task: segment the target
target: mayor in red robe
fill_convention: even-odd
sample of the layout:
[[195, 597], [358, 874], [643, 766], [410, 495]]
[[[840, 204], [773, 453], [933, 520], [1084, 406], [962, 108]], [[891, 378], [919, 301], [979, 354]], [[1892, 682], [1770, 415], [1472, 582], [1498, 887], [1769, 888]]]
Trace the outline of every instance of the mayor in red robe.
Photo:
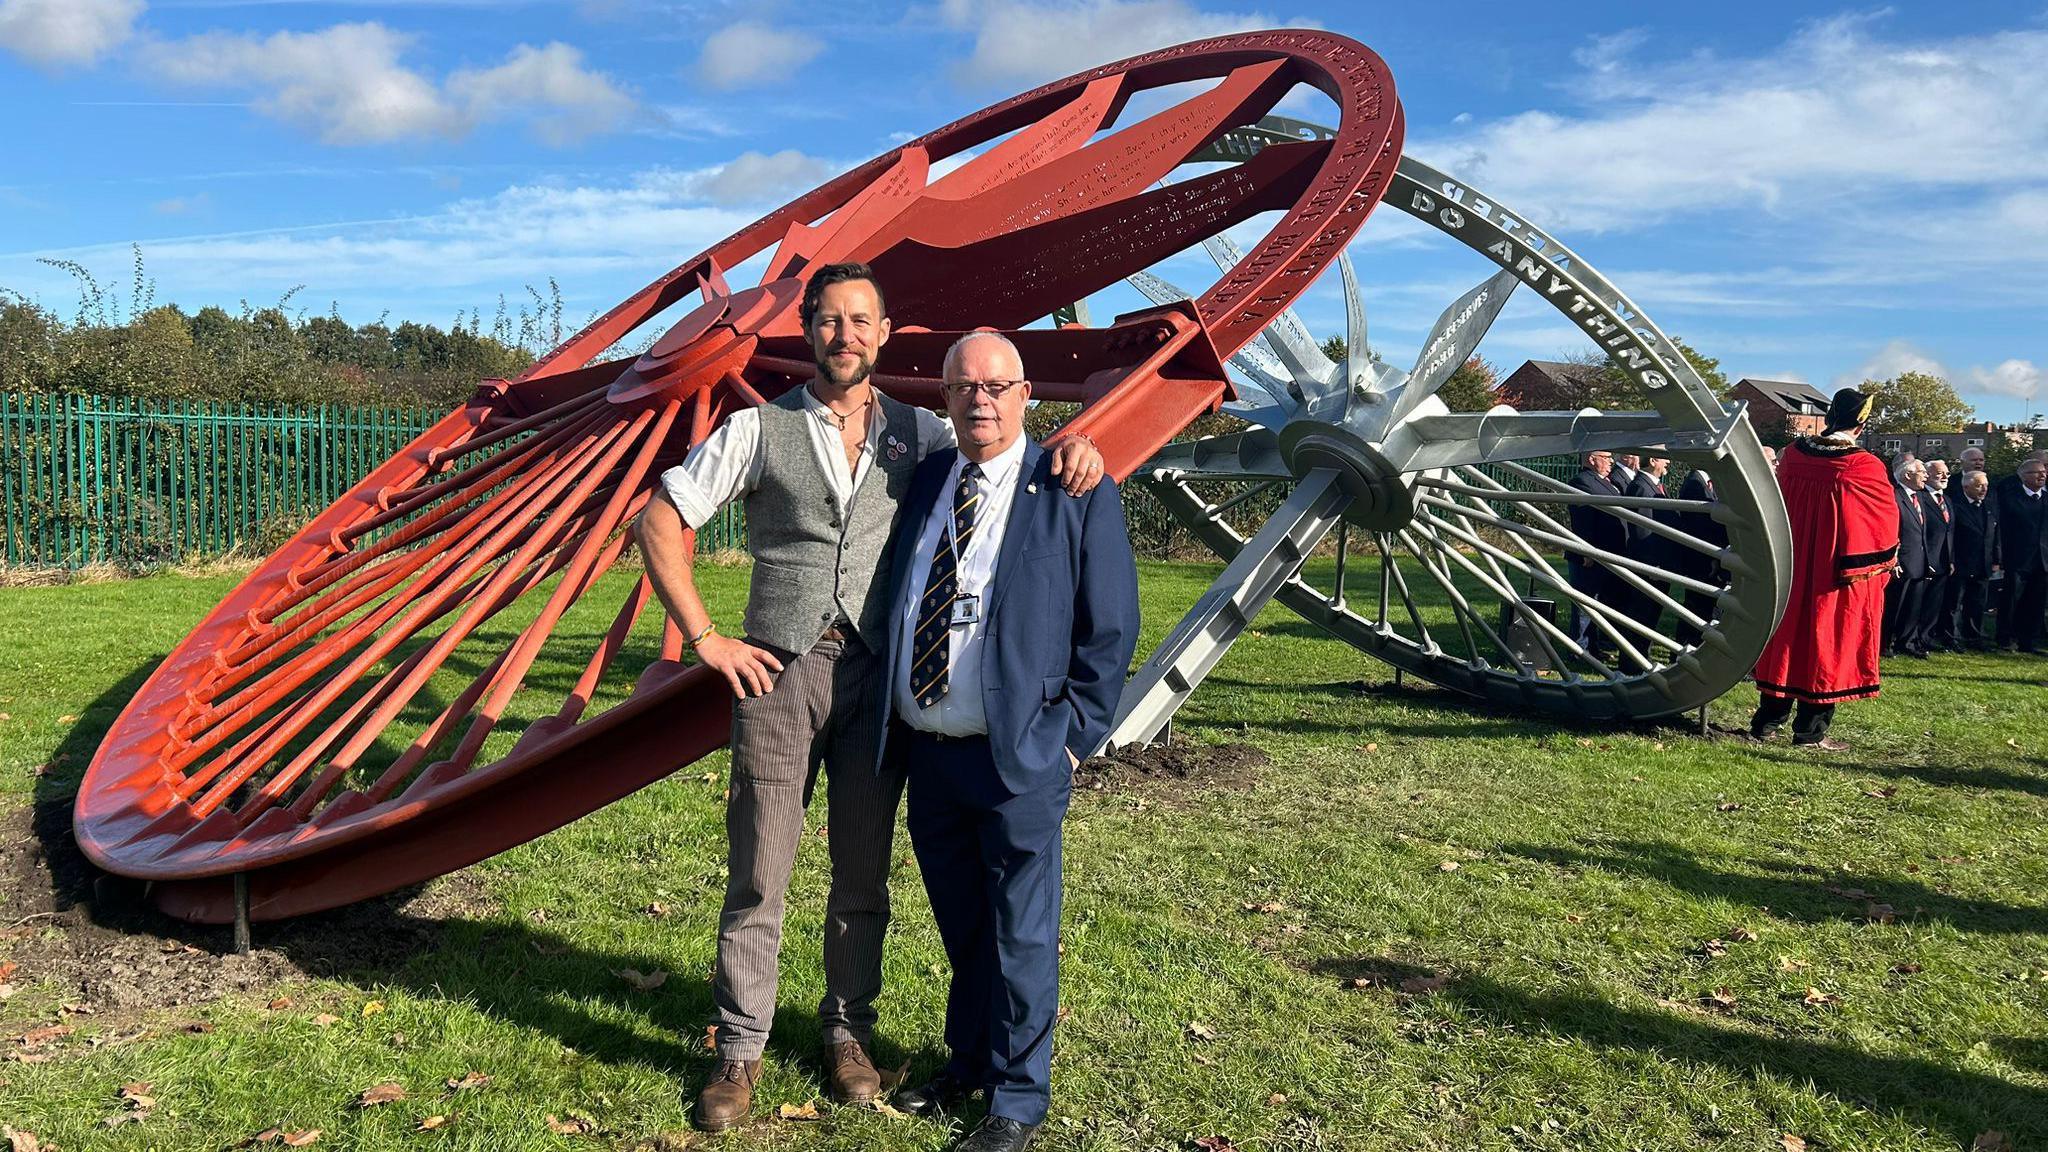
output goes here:
[[1854, 389], [1843, 389], [1833, 397], [1824, 434], [1795, 441], [1781, 456], [1777, 476], [1788, 510], [1794, 553], [1791, 594], [1786, 613], [1755, 667], [1754, 677], [1763, 698], [1751, 722], [1751, 735], [1760, 741], [1772, 738], [1793, 713], [1793, 743], [1835, 750], [1845, 746], [1826, 737], [1837, 704], [1879, 694], [1879, 650], [1885, 588], [1896, 559], [1900, 522], [1888, 472], [1880, 458], [1856, 445], [1873, 398]]

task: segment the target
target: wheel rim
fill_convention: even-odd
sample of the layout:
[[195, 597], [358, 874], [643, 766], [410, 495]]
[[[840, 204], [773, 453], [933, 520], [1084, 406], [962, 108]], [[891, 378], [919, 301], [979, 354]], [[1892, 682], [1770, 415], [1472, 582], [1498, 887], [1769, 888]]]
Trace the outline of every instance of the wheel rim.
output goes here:
[[[726, 742], [730, 696], [722, 681], [680, 663], [682, 641], [670, 623], [643, 668], [629, 650], [651, 595], [643, 577], [613, 606], [584, 602], [625, 547], [627, 529], [670, 467], [732, 411], [798, 386], [813, 370], [796, 312], [803, 270], [836, 260], [867, 260], [887, 287], [898, 329], [877, 364], [876, 383], [903, 401], [935, 402], [943, 351], [969, 323], [1006, 329], [1034, 369], [1039, 397], [1084, 405], [1070, 426], [1094, 438], [1112, 475], [1126, 476], [1197, 415], [1232, 395], [1221, 363], [1255, 336], [1340, 250], [1393, 180], [1402, 116], [1386, 66], [1361, 44], [1322, 32], [1284, 31], [1221, 38], [1149, 54], [1046, 85], [913, 141], [819, 187], [646, 286], [510, 382], [492, 382], [321, 514], [257, 568], [156, 670], [107, 735], [76, 801], [77, 839], [106, 870], [151, 879], [159, 907], [194, 920], [231, 917], [230, 876], [246, 875], [254, 919], [278, 918], [347, 903], [430, 877], [528, 840], [697, 760]], [[1138, 313], [1104, 329], [1021, 329], [1028, 324], [1230, 224], [1275, 210], [1284, 216], [1263, 241], [1193, 302]], [[1226, 176], [1151, 187], [1218, 133], [1254, 122], [1299, 83], [1323, 90], [1344, 112], [1330, 137], [1267, 149]], [[1193, 80], [1214, 86], [1096, 140], [1136, 93]], [[669, 330], [640, 357], [599, 357], [661, 317]], [[567, 690], [534, 681], [542, 657], [582, 669]], [[761, 283], [733, 290], [728, 271], [766, 253]], [[592, 641], [561, 626], [594, 610], [608, 621]], [[985, 146], [972, 160], [933, 180], [931, 164]]]

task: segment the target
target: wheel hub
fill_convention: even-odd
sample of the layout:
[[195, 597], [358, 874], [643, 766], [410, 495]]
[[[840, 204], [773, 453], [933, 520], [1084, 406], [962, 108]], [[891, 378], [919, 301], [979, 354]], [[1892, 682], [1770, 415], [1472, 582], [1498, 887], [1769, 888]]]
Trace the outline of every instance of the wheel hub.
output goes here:
[[1343, 426], [1311, 420], [1289, 422], [1280, 433], [1281, 454], [1298, 481], [1320, 470], [1336, 470], [1340, 484], [1352, 500], [1343, 518], [1358, 527], [1379, 532], [1395, 532], [1411, 524], [1415, 517], [1414, 498], [1399, 469], [1371, 444]]

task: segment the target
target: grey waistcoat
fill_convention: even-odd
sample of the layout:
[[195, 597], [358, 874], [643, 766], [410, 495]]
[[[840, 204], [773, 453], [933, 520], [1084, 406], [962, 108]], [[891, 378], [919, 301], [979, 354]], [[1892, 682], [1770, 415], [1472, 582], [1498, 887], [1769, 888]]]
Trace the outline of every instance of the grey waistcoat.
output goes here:
[[850, 620], [869, 651], [880, 652], [887, 639], [887, 595], [873, 588], [878, 571], [887, 571], [895, 518], [922, 455], [915, 411], [877, 392], [875, 396], [887, 423], [868, 470], [847, 508], [839, 507], [814, 452], [800, 388], [759, 408], [763, 469], [759, 485], [744, 499], [748, 539], [754, 562], [744, 623], [748, 637], [797, 654], [812, 648], [835, 618]]

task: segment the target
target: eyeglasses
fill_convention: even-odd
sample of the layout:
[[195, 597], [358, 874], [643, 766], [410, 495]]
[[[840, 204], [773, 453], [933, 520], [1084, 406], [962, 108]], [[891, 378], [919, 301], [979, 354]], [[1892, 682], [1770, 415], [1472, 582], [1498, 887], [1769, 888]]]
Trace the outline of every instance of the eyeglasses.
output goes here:
[[943, 385], [943, 391], [948, 395], [954, 397], [966, 397], [971, 395], [978, 389], [985, 393], [991, 400], [999, 400], [1012, 389], [1029, 381], [1014, 380], [970, 381], [950, 382]]

